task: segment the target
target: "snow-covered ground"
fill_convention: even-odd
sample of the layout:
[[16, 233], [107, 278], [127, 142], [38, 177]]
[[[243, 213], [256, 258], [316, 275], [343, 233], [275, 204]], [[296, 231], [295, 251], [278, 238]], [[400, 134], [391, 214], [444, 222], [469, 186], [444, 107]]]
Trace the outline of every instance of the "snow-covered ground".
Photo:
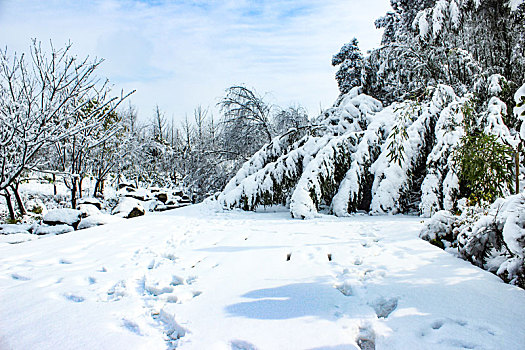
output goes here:
[[525, 291], [503, 283], [499, 278], [451, 255], [417, 238], [422, 225], [419, 218], [398, 216], [337, 218], [328, 216], [304, 221], [290, 219], [288, 212], [216, 212], [203, 204], [18, 244], [0, 246], [0, 349], [220, 349], [525, 349]]

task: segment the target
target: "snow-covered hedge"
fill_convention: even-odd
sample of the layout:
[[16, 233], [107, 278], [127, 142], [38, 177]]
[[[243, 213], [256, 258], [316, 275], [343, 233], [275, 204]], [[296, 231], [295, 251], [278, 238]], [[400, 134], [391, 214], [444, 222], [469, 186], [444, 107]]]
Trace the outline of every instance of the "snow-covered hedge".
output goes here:
[[476, 207], [463, 207], [462, 215], [456, 216], [448, 211], [440, 211], [428, 220], [420, 234], [420, 237], [442, 248], [458, 254], [462, 258], [499, 276], [507, 282], [525, 288], [525, 193], [498, 199], [487, 209]]

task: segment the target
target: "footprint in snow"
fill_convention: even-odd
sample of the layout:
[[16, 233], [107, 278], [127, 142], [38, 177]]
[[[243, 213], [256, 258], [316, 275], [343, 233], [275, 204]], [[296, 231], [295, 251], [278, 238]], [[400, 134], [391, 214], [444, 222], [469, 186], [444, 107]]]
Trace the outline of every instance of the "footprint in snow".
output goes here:
[[66, 299], [71, 301], [74, 302], [79, 303], [84, 301], [86, 299], [83, 297], [75, 294], [69, 293], [64, 293], [63, 295]]
[[380, 269], [376, 270], [372, 269], [369, 268], [364, 271], [359, 278], [361, 281], [372, 280], [374, 279], [379, 280], [385, 277], [386, 275], [386, 271]]
[[438, 330], [439, 329], [444, 325], [444, 321], [442, 320], [437, 320], [435, 321], [431, 324], [431, 328], [434, 330]]
[[336, 284], [335, 287], [338, 290], [345, 296], [351, 296], [354, 294], [352, 286], [350, 282], [348, 281], [344, 281], [344, 282]]
[[154, 260], [150, 260], [152, 261], [148, 264], [147, 269], [151, 270], [152, 269], [155, 267], [155, 259], [152, 259]]
[[197, 276], [189, 276], [186, 280], [186, 284], [190, 285], [194, 283], [197, 279]]
[[383, 298], [379, 298], [374, 302], [368, 305], [372, 306], [378, 318], [388, 318], [389, 315], [397, 308], [398, 304], [398, 298], [391, 298], [387, 299]]
[[13, 273], [12, 275], [11, 273], [11, 278], [15, 280], [26, 281], [31, 279], [32, 278], [28, 277], [15, 273]]
[[151, 317], [156, 321], [162, 326], [164, 333], [167, 337], [166, 342], [170, 350], [171, 348], [175, 349], [177, 346], [178, 340], [186, 335], [187, 330], [178, 324], [175, 319], [175, 316], [161, 309], [157, 312], [152, 310]]
[[166, 253], [162, 254], [162, 257], [171, 261], [174, 262], [178, 259], [176, 255], [172, 253]]
[[357, 344], [361, 350], [375, 350], [375, 334], [372, 329], [368, 326], [359, 329], [359, 333], [357, 338], [356, 341]]
[[231, 350], [257, 350], [257, 348], [252, 344], [248, 342], [240, 340], [234, 340], [230, 342]]
[[136, 334], [138, 335], [142, 335], [138, 324], [132, 321], [126, 319], [122, 319], [122, 327], [123, 327], [131, 332]]
[[124, 280], [120, 280], [114, 285], [106, 292], [107, 296], [107, 301], [117, 301], [121, 299], [126, 295], [126, 283]]

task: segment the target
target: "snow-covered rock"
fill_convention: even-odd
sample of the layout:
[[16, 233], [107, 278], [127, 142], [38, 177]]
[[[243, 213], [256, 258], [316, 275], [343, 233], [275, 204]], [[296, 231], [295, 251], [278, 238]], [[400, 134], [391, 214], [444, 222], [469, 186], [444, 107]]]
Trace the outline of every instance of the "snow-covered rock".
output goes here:
[[101, 214], [100, 210], [97, 207], [97, 206], [90, 204], [81, 204], [77, 206], [77, 211], [78, 209], [81, 213], [81, 217], [84, 218], [92, 216]]
[[58, 235], [74, 231], [74, 229], [72, 226], [64, 224], [58, 224], [53, 226], [41, 225], [37, 226], [33, 232], [36, 235]]
[[85, 198], [81, 198], [77, 200], [78, 205], [82, 205], [87, 204], [95, 206], [98, 210], [101, 210], [102, 208], [102, 203], [96, 198], [91, 197], [87, 197]]
[[117, 187], [119, 190], [127, 188], [134, 189], [136, 188], [135, 184], [134, 184], [130, 182], [120, 182]]
[[88, 228], [107, 224], [120, 221], [124, 219], [120, 218], [122, 217], [99, 213], [95, 215], [87, 217], [82, 219], [78, 226], [78, 229], [84, 229]]
[[164, 204], [167, 202], [168, 198], [168, 194], [164, 192], [158, 192], [160, 193], [155, 193], [154, 197], [158, 200]]
[[82, 213], [80, 210], [71, 209], [67, 208], [58, 209], [50, 210], [43, 218], [44, 224], [51, 225], [59, 225], [63, 224], [71, 226], [76, 228], [81, 219]]
[[30, 229], [30, 225], [24, 224], [3, 224], [1, 225], [0, 226], [0, 234], [3, 235], [16, 234], [20, 233], [24, 234], [28, 234]]
[[123, 194], [124, 197], [128, 197], [136, 199], [142, 201], [146, 201], [150, 200], [154, 198], [149, 190], [143, 188], [140, 188], [124, 193]]
[[119, 202], [117, 206], [113, 209], [112, 214], [121, 217], [127, 218], [131, 218], [144, 215], [146, 211], [140, 201], [136, 199], [128, 197], [122, 197]]

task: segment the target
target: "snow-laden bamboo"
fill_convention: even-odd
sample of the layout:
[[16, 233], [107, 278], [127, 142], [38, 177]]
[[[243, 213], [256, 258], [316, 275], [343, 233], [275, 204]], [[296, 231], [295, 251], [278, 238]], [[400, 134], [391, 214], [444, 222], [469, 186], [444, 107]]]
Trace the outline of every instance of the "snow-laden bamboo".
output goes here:
[[[259, 206], [281, 204], [289, 206], [292, 217], [309, 219], [321, 211], [343, 216], [361, 210], [375, 214], [415, 212], [427, 217], [442, 209], [453, 210], [460, 192], [460, 182], [454, 158], [455, 152], [465, 134], [465, 118], [470, 118], [472, 95], [467, 94], [459, 98], [452, 88], [443, 84], [429, 89], [430, 97], [421, 101], [409, 100], [383, 108], [380, 102], [362, 93], [356, 88], [339, 98], [336, 105], [322, 113], [315, 122], [315, 129], [299, 141], [289, 146], [290, 133], [276, 139], [253, 156], [229, 183], [218, 197], [218, 201], [226, 208], [237, 207], [252, 211]], [[474, 120], [475, 127], [489, 134], [496, 135], [502, 143], [515, 144], [515, 137], [502, 120], [506, 107], [497, 94], [501, 91], [493, 86], [500, 81], [491, 75], [485, 85], [490, 97], [478, 119]]]

